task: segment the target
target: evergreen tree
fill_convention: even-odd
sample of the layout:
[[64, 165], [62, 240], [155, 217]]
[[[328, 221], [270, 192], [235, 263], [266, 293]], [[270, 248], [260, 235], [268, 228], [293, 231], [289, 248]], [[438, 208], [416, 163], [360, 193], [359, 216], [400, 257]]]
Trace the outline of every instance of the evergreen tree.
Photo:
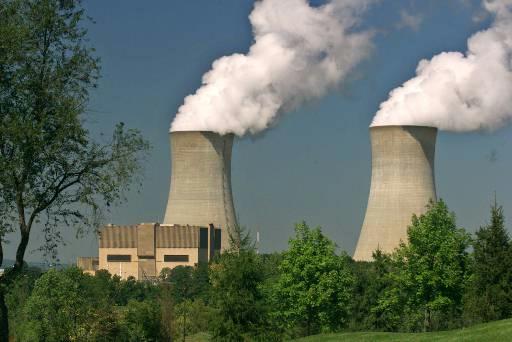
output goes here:
[[389, 287], [391, 283], [387, 276], [391, 269], [390, 256], [377, 249], [373, 254], [373, 262], [359, 261], [353, 262], [352, 267], [355, 278], [355, 282], [353, 298], [351, 302], [351, 310], [349, 328], [352, 330], [387, 330], [386, 323], [387, 320], [385, 314], [373, 309], [378, 305], [378, 300]]
[[268, 327], [267, 311], [261, 286], [263, 281], [264, 273], [260, 258], [256, 253], [252, 241], [242, 228], [238, 227], [230, 235], [230, 248], [219, 256], [210, 269], [211, 291], [211, 305], [215, 311], [209, 328], [214, 341], [229, 341], [258, 340], [267, 341], [272, 339], [271, 331]]
[[467, 321], [471, 323], [476, 322], [504, 319], [512, 316], [512, 248], [510, 238], [507, 233], [505, 226], [505, 221], [502, 207], [495, 202], [491, 209], [491, 220], [489, 224], [479, 229], [476, 233], [476, 238], [473, 244], [474, 249], [473, 258], [473, 275], [471, 279], [471, 286], [466, 297], [465, 314]]

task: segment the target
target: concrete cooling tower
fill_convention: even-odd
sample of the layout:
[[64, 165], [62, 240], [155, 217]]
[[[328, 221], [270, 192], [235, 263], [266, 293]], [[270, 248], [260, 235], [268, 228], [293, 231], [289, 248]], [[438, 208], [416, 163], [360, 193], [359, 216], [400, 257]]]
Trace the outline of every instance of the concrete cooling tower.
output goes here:
[[163, 224], [167, 225], [174, 224], [207, 227], [211, 223], [217, 228], [221, 228], [221, 250], [227, 249], [229, 240], [227, 231], [237, 224], [233, 202], [231, 183], [231, 156], [234, 136], [230, 134], [222, 136], [213, 132], [203, 131], [175, 131], [170, 133], [171, 155], [172, 165], [171, 182], [169, 196]]
[[360, 235], [354, 255], [354, 260], [372, 261], [372, 253], [378, 249], [388, 253], [393, 251], [399, 244], [400, 240], [407, 241], [407, 229], [411, 222], [412, 214], [423, 214], [430, 200], [436, 200], [434, 169], [435, 147], [437, 129], [432, 127], [414, 126], [376, 126], [370, 128], [372, 152], [372, 168], [371, 185], [366, 213]]

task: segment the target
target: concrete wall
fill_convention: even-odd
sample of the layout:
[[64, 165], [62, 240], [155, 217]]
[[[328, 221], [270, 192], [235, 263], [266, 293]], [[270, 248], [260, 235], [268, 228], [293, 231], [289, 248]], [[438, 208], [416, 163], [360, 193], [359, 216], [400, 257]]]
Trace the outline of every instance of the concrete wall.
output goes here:
[[[199, 261], [199, 248], [156, 248], [156, 267], [157, 275], [159, 275], [162, 269], [167, 267], [172, 269], [177, 266], [192, 266], [196, 265]], [[189, 255], [189, 262], [164, 262], [164, 255]], [[208, 263], [208, 260], [204, 261]]]
[[167, 207], [163, 224], [174, 224], [200, 226], [207, 227], [211, 223], [223, 230], [222, 239], [222, 250], [228, 247], [228, 235], [226, 230], [235, 225], [236, 220], [231, 187], [231, 158], [233, 139], [235, 137], [231, 134], [222, 136], [212, 132], [203, 132], [192, 131], [188, 132], [170, 132], [172, 169], [170, 189]]
[[[108, 271], [113, 275], [118, 275], [122, 278], [125, 279], [131, 276], [136, 277], [134, 278], [139, 279], [139, 272], [138, 263], [137, 248], [99, 248], [99, 269], [104, 269]], [[120, 255], [131, 255], [131, 262], [111, 262], [107, 261], [107, 254]]]
[[[172, 268], [179, 266], [193, 266], [201, 262], [208, 262], [215, 253], [215, 230], [213, 226], [207, 227], [168, 225], [159, 225], [157, 222], [137, 225], [121, 226], [108, 225], [100, 228], [99, 246], [99, 269], [104, 269], [125, 279], [132, 276], [140, 280], [157, 278], [164, 267]], [[165, 261], [164, 255], [188, 255], [188, 261]], [[130, 261], [118, 261], [108, 260], [108, 255], [130, 256]], [[79, 258], [76, 264], [85, 265], [90, 258]]]
[[372, 151], [372, 170], [371, 185], [366, 213], [354, 256], [355, 260], [372, 260], [372, 252], [379, 248], [385, 252], [392, 252], [399, 244], [400, 240], [407, 241], [407, 229], [411, 222], [412, 215], [424, 213], [429, 200], [436, 200], [436, 195], [434, 173], [435, 145], [437, 132], [437, 128], [417, 126], [378, 126], [370, 128]]

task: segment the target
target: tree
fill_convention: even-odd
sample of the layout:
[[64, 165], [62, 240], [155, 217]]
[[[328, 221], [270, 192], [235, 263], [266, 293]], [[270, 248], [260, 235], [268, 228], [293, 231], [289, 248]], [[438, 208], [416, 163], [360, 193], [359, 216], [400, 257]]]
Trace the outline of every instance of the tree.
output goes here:
[[[111, 138], [100, 142], [94, 141], [83, 124], [90, 89], [95, 87], [99, 74], [99, 60], [93, 56], [94, 50], [88, 45], [87, 32], [82, 23], [87, 18], [79, 0], [0, 0], [0, 243], [0, 266], [3, 261], [3, 246], [7, 232], [18, 232], [20, 236], [13, 269], [8, 273], [15, 274], [22, 269], [26, 249], [34, 226], [41, 227], [46, 238], [45, 249], [52, 256], [60, 238], [59, 229], [63, 226], [76, 228], [78, 232], [98, 225], [103, 209], [124, 200], [123, 194], [138, 177], [142, 159], [150, 146], [136, 130], [126, 130], [123, 124], [117, 125]], [[5, 289], [9, 283], [9, 274], [0, 278], [0, 339], [6, 340], [8, 331]]]
[[14, 336], [19, 335], [19, 329], [23, 322], [23, 309], [26, 302], [30, 296], [36, 281], [41, 275], [41, 269], [26, 266], [17, 276], [12, 282], [6, 293], [6, 304], [9, 309], [9, 322], [11, 329], [11, 334]]
[[404, 326], [409, 330], [418, 330], [429, 331], [442, 327], [448, 327], [454, 318], [460, 317], [461, 302], [464, 291], [464, 286], [468, 272], [468, 255], [467, 250], [470, 240], [469, 235], [461, 228], [457, 228], [454, 214], [450, 213], [445, 203], [441, 200], [436, 203], [431, 202], [426, 213], [418, 217], [413, 214], [412, 223], [408, 230], [408, 244], [402, 242], [391, 256], [392, 268], [389, 275], [392, 284], [380, 299], [376, 312], [388, 317], [388, 326], [392, 331]]
[[504, 319], [512, 316], [512, 245], [505, 227], [505, 221], [502, 207], [495, 203], [491, 208], [491, 220], [488, 225], [480, 228], [476, 233], [476, 238], [473, 243], [473, 264], [469, 290], [466, 297], [465, 310], [466, 321], [477, 322]]
[[390, 256], [384, 253], [380, 250], [376, 250], [373, 254], [373, 262], [359, 261], [353, 261], [352, 267], [355, 279], [353, 298], [351, 302], [350, 328], [354, 330], [379, 330], [377, 331], [387, 330], [386, 324], [387, 320], [385, 314], [375, 310], [379, 299], [387, 289], [388, 290], [391, 284], [387, 275], [391, 270]]
[[277, 308], [276, 316], [289, 328], [306, 327], [305, 335], [309, 335], [320, 330], [335, 330], [345, 324], [347, 319], [349, 302], [351, 298], [352, 289], [354, 278], [348, 266], [348, 259], [346, 255], [338, 256], [333, 242], [323, 235], [320, 228], [310, 229], [307, 223], [303, 222], [295, 226], [295, 237], [289, 240], [289, 249], [284, 252], [282, 261], [279, 267], [280, 273], [274, 289], [274, 304]]
[[175, 306], [176, 316], [174, 336], [176, 341], [186, 341], [186, 337], [197, 333], [207, 331], [209, 326], [208, 324], [214, 314], [213, 310], [201, 300], [186, 300]]
[[34, 288], [23, 309], [23, 318], [20, 330], [17, 335], [18, 339], [24, 341], [71, 341], [98, 340], [100, 333], [102, 338], [115, 336], [117, 332], [116, 316], [112, 310], [112, 304], [106, 295], [99, 293], [95, 293], [93, 284], [95, 280], [92, 276], [83, 273], [77, 268], [72, 268], [62, 271], [51, 269], [42, 275], [36, 282]]
[[166, 268], [162, 269], [161, 274], [161, 279], [170, 284], [173, 296], [174, 302], [178, 304], [186, 300], [192, 299], [193, 295], [194, 285], [193, 280], [194, 268], [190, 266], [177, 266], [172, 269]]
[[119, 326], [120, 324], [120, 341], [141, 342], [158, 341], [161, 333], [160, 320], [160, 309], [157, 302], [150, 300], [140, 301], [130, 300], [126, 306], [121, 308]]
[[214, 311], [209, 327], [213, 340], [224, 341], [239, 341], [247, 339], [259, 339], [268, 340], [272, 338], [268, 330], [267, 309], [265, 305], [261, 286], [263, 279], [263, 269], [260, 260], [253, 247], [253, 243], [244, 232], [242, 228], [238, 228], [233, 231], [239, 237], [230, 237], [231, 245], [229, 249], [220, 255], [210, 268], [211, 294], [211, 305]]

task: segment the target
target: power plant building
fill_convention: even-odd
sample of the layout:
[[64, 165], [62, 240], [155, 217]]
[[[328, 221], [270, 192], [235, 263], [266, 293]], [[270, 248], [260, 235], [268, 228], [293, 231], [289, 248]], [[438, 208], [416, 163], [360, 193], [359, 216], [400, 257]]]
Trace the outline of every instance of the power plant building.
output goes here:
[[221, 231], [211, 225], [207, 227], [167, 225], [162, 225], [155, 223], [143, 223], [138, 225], [119, 226], [107, 225], [100, 229], [99, 236], [99, 259], [98, 268], [106, 270], [110, 273], [119, 275], [123, 279], [130, 277], [141, 280], [155, 279], [164, 268], [173, 268], [177, 266], [194, 266], [201, 262], [208, 262], [214, 255], [220, 251]]
[[366, 213], [354, 255], [355, 260], [371, 261], [373, 252], [378, 249], [387, 253], [391, 252], [399, 246], [400, 240], [407, 242], [407, 230], [413, 214], [419, 215], [424, 213], [429, 202], [436, 200], [435, 178], [434, 173], [435, 146], [437, 133], [437, 129], [432, 127], [416, 126], [376, 126], [370, 128], [372, 155], [372, 168], [371, 185]]
[[[95, 262], [94, 268], [106, 270], [123, 278], [150, 279], [157, 277], [163, 268], [173, 268], [177, 266], [192, 266], [202, 262], [208, 262], [215, 255], [228, 247], [229, 230], [237, 225], [231, 187], [231, 157], [234, 134], [222, 135], [213, 132], [201, 131], [170, 132], [172, 169], [169, 196], [163, 224], [153, 223], [122, 226], [108, 225], [99, 230], [99, 258]], [[88, 272], [93, 273], [93, 262], [90, 258], [78, 258], [77, 265]]]

